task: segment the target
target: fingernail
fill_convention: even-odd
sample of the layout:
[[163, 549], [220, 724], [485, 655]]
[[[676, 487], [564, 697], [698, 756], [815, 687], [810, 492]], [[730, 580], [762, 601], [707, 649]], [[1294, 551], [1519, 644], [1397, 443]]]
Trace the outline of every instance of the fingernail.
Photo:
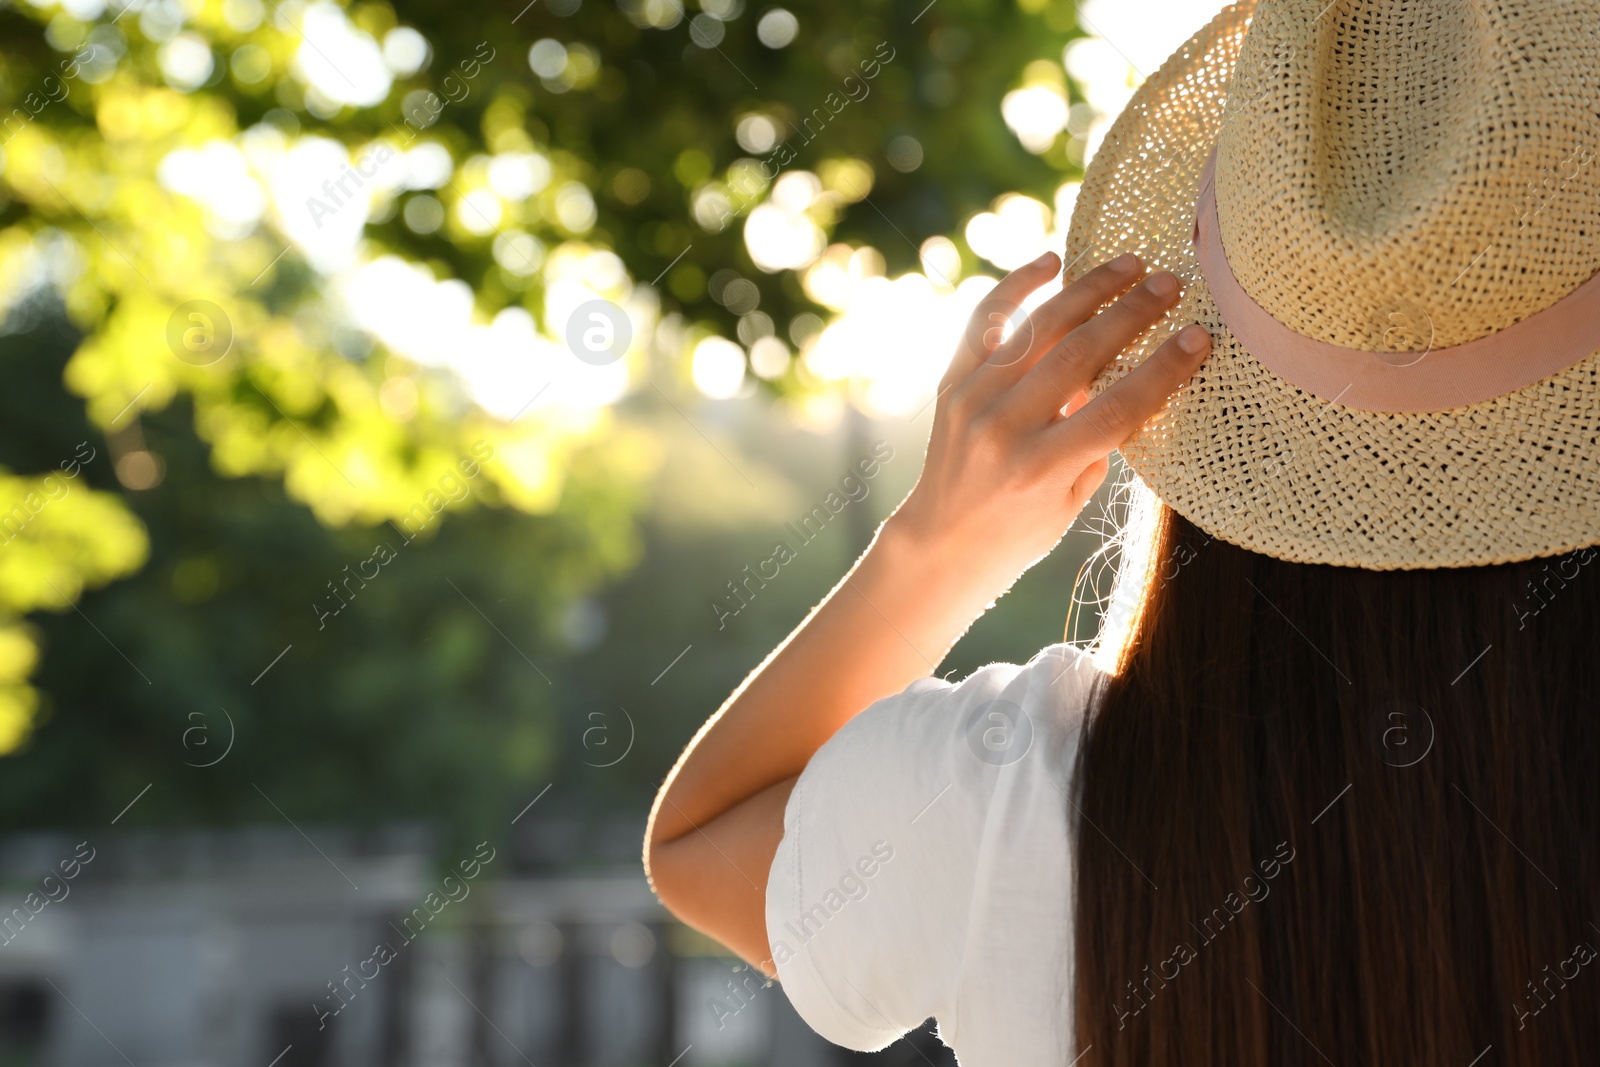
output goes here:
[[1197, 354], [1206, 348], [1210, 340], [1208, 331], [1203, 327], [1197, 324], [1193, 324], [1181, 330], [1178, 339], [1178, 346], [1183, 350], [1191, 354]]
[[1047, 251], [1029, 265], [1033, 267], [1043, 266], [1055, 256], [1054, 251]]
[[1176, 293], [1178, 287], [1176, 277], [1169, 272], [1162, 271], [1153, 275], [1144, 283], [1146, 288], [1155, 295], [1165, 298], [1171, 296]]
[[1140, 265], [1140, 258], [1131, 252], [1118, 257], [1110, 262], [1109, 266], [1112, 271], [1119, 274], [1130, 274]]

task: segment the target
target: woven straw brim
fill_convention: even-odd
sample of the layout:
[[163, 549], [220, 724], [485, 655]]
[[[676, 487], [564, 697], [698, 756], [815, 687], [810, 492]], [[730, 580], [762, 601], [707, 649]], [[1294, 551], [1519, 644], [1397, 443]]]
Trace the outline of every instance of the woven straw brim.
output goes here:
[[1183, 299], [1173, 313], [1098, 377], [1089, 392], [1096, 394], [1131, 370], [1179, 326], [1192, 320], [1210, 329], [1214, 349], [1199, 371], [1121, 451], [1128, 465], [1165, 503], [1213, 536], [1253, 551], [1288, 561], [1391, 570], [1486, 565], [1549, 556], [1600, 543], [1600, 474], [1595, 451], [1600, 435], [1600, 351], [1548, 379], [1489, 401], [1437, 412], [1393, 413], [1356, 410], [1312, 396], [1270, 372], [1243, 348], [1224, 325], [1198, 268], [1192, 239], [1199, 178], [1221, 130], [1228, 85], [1255, 4], [1249, 1], [1227, 8], [1142, 84], [1090, 163], [1076, 204], [1064, 257], [1071, 276], [1125, 252], [1137, 252], [1152, 269], [1170, 269], [1184, 281]]

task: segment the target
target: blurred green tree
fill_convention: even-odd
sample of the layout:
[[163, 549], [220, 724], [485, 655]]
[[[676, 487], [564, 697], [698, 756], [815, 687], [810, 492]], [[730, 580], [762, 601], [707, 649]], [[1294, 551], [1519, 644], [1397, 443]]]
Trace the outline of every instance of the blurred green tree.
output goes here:
[[[967, 271], [979, 265], [958, 227], [1005, 192], [1048, 198], [1077, 169], [1067, 135], [1028, 151], [998, 118], [999, 98], [1052, 64], [1077, 30], [1067, 0], [820, 3], [798, 13], [706, 0], [692, 13], [673, 0], [541, 0], [471, 13], [435, 0], [403, 4], [241, 0], [56, 0], [0, 7], [0, 349], [10, 384], [0, 396], [0, 506], [21, 505], [0, 556], [0, 750], [18, 750], [0, 790], [0, 808], [18, 824], [89, 818], [158, 780], [136, 818], [174, 822], [259, 816], [259, 793], [292, 798], [291, 814], [365, 820], [450, 807], [476, 820], [552, 767], [563, 715], [580, 731], [582, 706], [557, 707], [564, 633], [574, 602], [639, 561], [638, 511], [665, 456], [650, 420], [621, 413], [677, 405], [696, 340], [745, 334], [753, 308], [799, 348], [827, 315], [800, 269], [752, 252], [779, 174], [816, 176], [797, 230], [848, 248], [870, 246], [891, 274], [919, 264], [918, 237], [949, 233]], [[606, 300], [618, 339], [602, 357], [574, 350], [569, 329], [591, 300]], [[822, 387], [799, 359], [761, 377], [775, 395], [803, 395]], [[200, 767], [234, 737], [239, 746], [215, 767]]]

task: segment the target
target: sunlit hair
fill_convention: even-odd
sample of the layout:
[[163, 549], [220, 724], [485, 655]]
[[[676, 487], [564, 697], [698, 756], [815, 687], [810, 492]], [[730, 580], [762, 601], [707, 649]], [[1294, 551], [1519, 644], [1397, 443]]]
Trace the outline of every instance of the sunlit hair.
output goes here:
[[1104, 509], [1087, 517], [1084, 526], [1100, 535], [1100, 545], [1079, 568], [1069, 606], [1066, 633], [1067, 641], [1085, 640], [1078, 631], [1088, 625], [1095, 625], [1093, 636], [1086, 641], [1095, 665], [1106, 674], [1119, 674], [1151, 588], [1158, 577], [1157, 542], [1162, 503], [1129, 468], [1120, 467], [1119, 476], [1113, 480]]

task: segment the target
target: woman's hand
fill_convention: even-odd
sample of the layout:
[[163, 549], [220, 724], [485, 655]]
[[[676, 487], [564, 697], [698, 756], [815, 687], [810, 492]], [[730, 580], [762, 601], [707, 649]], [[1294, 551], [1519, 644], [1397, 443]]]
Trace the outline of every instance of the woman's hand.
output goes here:
[[984, 604], [1000, 594], [1057, 544], [1106, 476], [1109, 455], [1162, 407], [1169, 395], [1193, 373], [1210, 349], [1210, 334], [1198, 324], [1179, 330], [1133, 371], [1087, 404], [1085, 391], [1095, 375], [1173, 307], [1180, 293], [1176, 277], [1165, 271], [1145, 277], [1142, 263], [1132, 253], [1097, 267], [1039, 306], [1002, 342], [1003, 325], [1013, 321], [1026, 295], [1055, 276], [1060, 261], [1052, 252], [1005, 277], [977, 309], [941, 383], [922, 477], [889, 522], [921, 557], [960, 565]]
[[767, 875], [780, 840], [789, 793], [812, 755], [857, 713], [934, 671], [948, 650], [993, 599], [1058, 542], [1107, 472], [1107, 454], [1136, 430], [1194, 370], [1210, 345], [1204, 330], [1193, 326], [1177, 335], [1202, 341], [1193, 351], [1169, 341], [1132, 373], [1087, 404], [1084, 390], [1098, 371], [1176, 304], [1177, 284], [1169, 273], [1137, 287], [1143, 268], [1133, 256], [1096, 269], [1040, 306], [1004, 345], [994, 324], [1013, 317], [1025, 295], [1053, 277], [1060, 263], [1053, 253], [1006, 277], [982, 304], [941, 385], [929, 450], [920, 481], [853, 567], [815, 610], [745, 681], [693, 739], [659, 792], [646, 834], [646, 865], [658, 896], [677, 916], [772, 974], [763, 912]]

